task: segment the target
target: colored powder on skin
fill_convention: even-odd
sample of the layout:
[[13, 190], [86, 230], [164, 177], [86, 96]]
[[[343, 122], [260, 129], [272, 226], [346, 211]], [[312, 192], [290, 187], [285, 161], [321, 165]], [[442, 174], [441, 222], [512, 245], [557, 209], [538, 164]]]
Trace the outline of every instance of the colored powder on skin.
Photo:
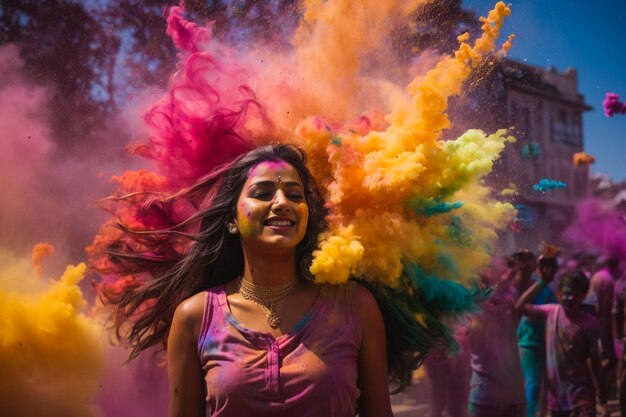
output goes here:
[[[246, 206], [245, 202], [240, 202], [238, 207], [237, 214], [237, 226], [240, 233], [245, 236], [251, 233], [250, 218], [251, 214], [250, 209]], [[245, 213], [245, 216], [240, 214]]]
[[298, 225], [298, 232], [303, 234], [306, 232], [307, 224], [308, 224], [309, 212], [308, 206], [304, 203], [300, 203], [296, 208], [298, 215], [299, 220]]
[[534, 191], [537, 192], [543, 193], [549, 190], [554, 190], [567, 187], [567, 185], [563, 182], [556, 180], [552, 180], [544, 178], [537, 183], [532, 186]]
[[606, 255], [618, 257], [626, 261], [626, 220], [621, 212], [612, 206], [607, 202], [595, 199], [587, 199], [577, 205], [575, 218], [566, 231], [565, 236], [568, 241], [575, 248], [588, 251], [590, 247], [595, 249]]
[[[289, 164], [283, 161], [265, 161], [259, 164], [258, 164], [251, 168], [248, 174], [248, 178], [252, 177], [256, 175], [257, 175], [257, 170], [260, 165], [262, 165], [267, 168], [273, 170], [285, 169], [285, 168], [289, 167]], [[278, 178], [276, 180], [278, 183]]]
[[[12, 416], [92, 416], [100, 414], [92, 403], [97, 393], [104, 365], [103, 349], [101, 338], [101, 326], [80, 312], [87, 304], [78, 285], [83, 278], [86, 268], [85, 263], [68, 267], [59, 281], [50, 281], [45, 287], [29, 270], [0, 271], [0, 324], [3, 328], [0, 343], [0, 399], [3, 415]], [[27, 291], [15, 291], [11, 282], [16, 280], [20, 280], [31, 289]], [[19, 264], [18, 259], [13, 259], [12, 265]], [[2, 254], [1, 258], [12, 255]]]
[[605, 115], [608, 117], [612, 117], [616, 114], [626, 114], [626, 103], [620, 101], [620, 97], [618, 94], [612, 93], [607, 92], [605, 98], [602, 103]]

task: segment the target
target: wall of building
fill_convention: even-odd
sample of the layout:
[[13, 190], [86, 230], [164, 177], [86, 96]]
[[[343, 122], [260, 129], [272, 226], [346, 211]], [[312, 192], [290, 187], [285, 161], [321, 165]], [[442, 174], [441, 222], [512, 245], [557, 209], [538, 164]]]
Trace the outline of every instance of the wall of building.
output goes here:
[[[589, 195], [589, 167], [574, 167], [572, 160], [573, 155], [584, 150], [583, 125], [583, 112], [590, 109], [577, 89], [577, 72], [571, 69], [561, 73], [552, 69], [543, 69], [511, 62], [512, 67], [504, 68], [506, 89], [506, 117], [499, 123], [508, 122], [518, 142], [507, 149], [495, 172], [493, 181], [500, 187], [514, 186], [518, 192], [511, 202], [521, 208], [521, 230], [511, 231], [502, 240], [508, 252], [522, 247], [535, 250], [543, 243], [548, 243], [566, 246], [562, 235], [573, 217], [576, 204]], [[539, 193], [534, 191], [531, 186], [543, 178], [561, 181], [567, 184], [566, 188]], [[542, 154], [536, 159], [522, 157], [522, 149], [530, 144], [538, 144]]]

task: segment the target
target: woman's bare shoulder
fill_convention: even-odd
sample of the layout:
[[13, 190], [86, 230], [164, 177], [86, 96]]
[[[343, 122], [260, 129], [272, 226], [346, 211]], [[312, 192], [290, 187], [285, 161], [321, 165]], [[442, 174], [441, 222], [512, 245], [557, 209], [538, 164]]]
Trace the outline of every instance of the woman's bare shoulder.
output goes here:
[[357, 282], [352, 283], [352, 301], [354, 305], [357, 310], [361, 310], [372, 311], [370, 310], [378, 311], [378, 305], [374, 296], [369, 289]]
[[202, 321], [205, 306], [206, 292], [200, 292], [188, 298], [180, 303], [176, 309], [174, 316], [174, 320], [184, 325], [195, 325]]

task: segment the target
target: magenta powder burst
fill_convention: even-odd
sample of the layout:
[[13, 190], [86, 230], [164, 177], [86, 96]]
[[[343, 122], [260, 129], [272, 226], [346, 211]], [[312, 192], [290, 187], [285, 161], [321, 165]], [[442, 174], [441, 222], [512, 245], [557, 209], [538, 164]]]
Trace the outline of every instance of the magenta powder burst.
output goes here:
[[579, 204], [576, 211], [576, 217], [566, 232], [566, 239], [575, 247], [579, 249], [587, 249], [591, 246], [601, 251], [605, 255], [618, 257], [622, 259], [626, 259], [626, 222], [622, 213], [610, 206], [605, 202], [595, 199], [588, 199]]
[[603, 104], [604, 112], [607, 117], [611, 117], [617, 114], [626, 114], [626, 103], [620, 102], [620, 98], [618, 94], [612, 93], [607, 92], [605, 98], [602, 103]]
[[271, 128], [271, 123], [262, 104], [257, 100], [255, 91], [245, 82], [251, 78], [244, 68], [222, 56], [200, 51], [199, 45], [211, 41], [211, 35], [207, 29], [186, 21], [181, 16], [182, 8], [172, 6], [168, 20], [167, 33], [181, 51], [179, 69], [171, 84], [169, 94], [146, 113], [145, 120], [152, 133], [147, 143], [135, 147], [135, 153], [155, 161], [161, 174], [167, 177], [171, 186], [179, 187], [188, 185], [212, 170], [255, 147], [250, 134], [249, 124]]

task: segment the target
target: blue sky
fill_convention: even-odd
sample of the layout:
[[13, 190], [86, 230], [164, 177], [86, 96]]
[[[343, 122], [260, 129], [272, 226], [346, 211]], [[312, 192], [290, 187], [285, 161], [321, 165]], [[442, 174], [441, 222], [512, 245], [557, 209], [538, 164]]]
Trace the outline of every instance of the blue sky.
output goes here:
[[[585, 113], [583, 120], [584, 128], [585, 150], [596, 157], [597, 161], [592, 167], [592, 173], [598, 172], [607, 174], [617, 181], [626, 180], [626, 115], [618, 115], [608, 119], [603, 113], [602, 104], [606, 91], [619, 94], [622, 102], [626, 100], [626, 0], [522, 0], [506, 2], [511, 5], [512, 15], [508, 18], [501, 37], [503, 42], [509, 32], [516, 35], [513, 47], [509, 54], [510, 58], [533, 65], [546, 67], [553, 66], [561, 71], [569, 67], [577, 68], [579, 77], [579, 90], [593, 110]], [[494, 0], [463, 0], [463, 7], [476, 11], [478, 15], [485, 16], [497, 1]]]

